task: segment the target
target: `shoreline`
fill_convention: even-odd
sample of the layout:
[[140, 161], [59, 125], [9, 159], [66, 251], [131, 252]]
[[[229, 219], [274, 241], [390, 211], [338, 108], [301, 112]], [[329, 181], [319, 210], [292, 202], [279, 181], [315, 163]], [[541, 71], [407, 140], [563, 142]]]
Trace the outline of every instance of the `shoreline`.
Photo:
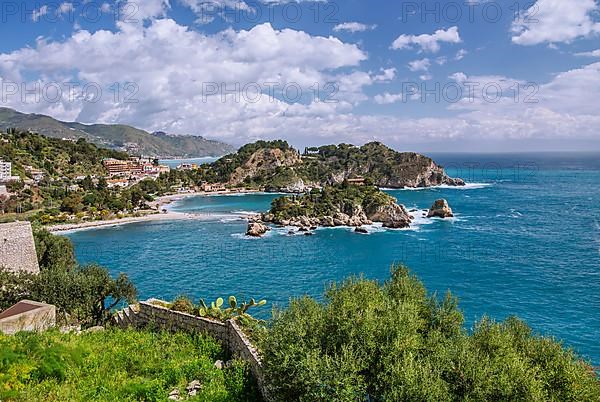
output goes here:
[[60, 224], [44, 227], [51, 233], [72, 232], [90, 229], [119, 226], [127, 224], [145, 222], [165, 221], [186, 220], [196, 219], [201, 216], [192, 214], [175, 212], [170, 211], [166, 213], [159, 213], [149, 214], [137, 217], [127, 217], [119, 219], [91, 221], [69, 224], [70, 223]]
[[239, 195], [257, 193], [260, 191], [254, 190], [248, 190], [241, 192], [230, 191], [216, 192], [196, 192], [166, 195], [159, 197], [148, 204], [157, 210], [157, 212], [135, 217], [126, 217], [118, 219], [91, 221], [76, 223], [68, 223], [46, 226], [45, 229], [52, 233], [73, 232], [92, 229], [114, 227], [133, 223], [148, 222], [174, 221], [181, 220], [201, 220], [213, 215], [207, 214], [203, 214], [179, 212], [174, 211], [169, 208], [175, 203], [189, 197], [204, 196], [224, 195], [241, 194]]

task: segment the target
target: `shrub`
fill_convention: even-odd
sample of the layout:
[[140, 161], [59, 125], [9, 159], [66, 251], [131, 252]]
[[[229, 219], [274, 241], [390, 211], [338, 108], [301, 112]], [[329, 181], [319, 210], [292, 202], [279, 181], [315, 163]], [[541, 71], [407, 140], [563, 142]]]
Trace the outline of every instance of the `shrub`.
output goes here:
[[378, 401], [426, 400], [431, 401], [485, 400], [576, 401], [600, 401], [600, 383], [589, 367], [571, 351], [552, 339], [536, 336], [525, 323], [513, 317], [499, 324], [484, 317], [470, 335], [463, 327], [463, 317], [456, 299], [449, 293], [441, 300], [429, 295], [421, 282], [404, 267], [393, 267], [390, 280], [383, 284], [361, 278], [351, 278], [339, 284], [334, 284], [325, 292], [325, 301], [320, 303], [308, 297], [292, 300], [288, 308], [275, 313], [270, 330], [263, 334], [259, 343], [263, 355], [266, 381], [279, 401], [351, 401], [364, 400], [368, 395]]
[[178, 296], [173, 302], [170, 306], [170, 309], [176, 311], [182, 312], [190, 314], [194, 314], [195, 310], [196, 310], [192, 301], [186, 296]]

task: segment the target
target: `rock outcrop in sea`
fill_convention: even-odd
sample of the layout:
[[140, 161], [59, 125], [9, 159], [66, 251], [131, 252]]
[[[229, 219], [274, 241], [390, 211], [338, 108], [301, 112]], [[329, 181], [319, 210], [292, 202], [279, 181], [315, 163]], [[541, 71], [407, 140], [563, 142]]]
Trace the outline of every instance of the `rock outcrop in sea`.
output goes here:
[[368, 216], [370, 220], [377, 222], [382, 222], [384, 227], [396, 229], [407, 228], [410, 226], [411, 221], [411, 217], [406, 209], [403, 205], [395, 203], [389, 203], [389, 204], [377, 207], [376, 209], [370, 212]]
[[249, 222], [247, 230], [246, 235], [252, 237], [261, 237], [269, 231], [270, 231], [270, 228], [262, 223], [258, 222]]
[[435, 201], [435, 202], [430, 209], [428, 213], [427, 217], [432, 218], [430, 217], [449, 218], [454, 217], [453, 212], [448, 203], [446, 199], [440, 199]]
[[410, 227], [411, 218], [404, 206], [394, 203], [378, 207], [366, 213], [358, 204], [350, 214], [342, 212], [338, 212], [332, 215], [327, 215], [320, 217], [316, 217], [300, 216], [288, 219], [278, 219], [271, 213], [261, 214], [261, 221], [267, 223], [271, 223], [283, 226], [292, 226], [307, 230], [319, 227], [339, 227], [343, 226], [359, 228], [365, 225], [370, 225], [374, 222], [378, 222], [382, 223], [384, 227], [397, 229]]

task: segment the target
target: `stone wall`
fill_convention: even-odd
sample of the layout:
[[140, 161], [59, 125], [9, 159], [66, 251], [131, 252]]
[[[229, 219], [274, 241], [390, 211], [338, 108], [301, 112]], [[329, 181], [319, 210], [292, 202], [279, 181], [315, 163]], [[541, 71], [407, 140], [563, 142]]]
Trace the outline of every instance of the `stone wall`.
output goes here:
[[222, 322], [181, 312], [174, 311], [162, 306], [166, 302], [154, 299], [150, 299], [140, 303], [136, 311], [128, 309], [129, 314], [126, 320], [119, 319], [117, 314], [115, 322], [122, 327], [132, 325], [138, 328], [154, 328], [172, 331], [198, 332], [207, 334], [218, 340], [232, 355], [249, 363], [250, 367], [265, 401], [272, 401], [264, 384], [261, 360], [256, 349], [234, 320], [229, 320]]
[[32, 229], [30, 222], [15, 222], [11, 223], [0, 224], [0, 267], [6, 268], [10, 271], [15, 272], [23, 271], [35, 274], [39, 273], [39, 268]]

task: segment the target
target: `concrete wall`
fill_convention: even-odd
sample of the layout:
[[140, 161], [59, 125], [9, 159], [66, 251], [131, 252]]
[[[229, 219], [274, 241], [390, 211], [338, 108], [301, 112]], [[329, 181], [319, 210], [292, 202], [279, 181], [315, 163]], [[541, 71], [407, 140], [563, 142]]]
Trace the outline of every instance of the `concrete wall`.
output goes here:
[[272, 401], [264, 384], [261, 361], [260, 357], [256, 349], [234, 320], [223, 322], [170, 310], [157, 304], [167, 302], [153, 299], [144, 302], [140, 302], [136, 313], [130, 314], [127, 321], [116, 320], [117, 324], [125, 326], [131, 324], [138, 328], [153, 327], [174, 331], [197, 332], [208, 334], [219, 341], [232, 355], [249, 363], [252, 372], [257, 380], [259, 388], [265, 401]]
[[[12, 315], [0, 319], [0, 332], [9, 335], [11, 335], [21, 331], [43, 331], [53, 327], [56, 325], [56, 310], [55, 306], [46, 304], [29, 301], [25, 302], [29, 304], [35, 303], [36, 305], [35, 309]], [[9, 312], [9, 308], [4, 312]]]

